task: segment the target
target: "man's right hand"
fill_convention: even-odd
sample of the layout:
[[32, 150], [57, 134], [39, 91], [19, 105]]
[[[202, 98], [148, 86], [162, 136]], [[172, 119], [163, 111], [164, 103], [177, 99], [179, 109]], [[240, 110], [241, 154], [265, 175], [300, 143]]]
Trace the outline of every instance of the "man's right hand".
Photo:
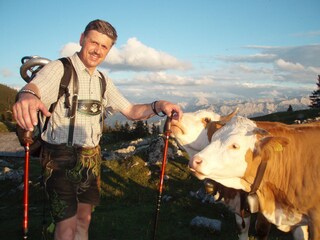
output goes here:
[[41, 111], [45, 116], [49, 117], [51, 114], [46, 107], [42, 102], [42, 101], [35, 96], [29, 93], [20, 93], [17, 102], [14, 104], [13, 109], [13, 114], [14, 118], [19, 126], [24, 129], [29, 131], [33, 131], [34, 127], [38, 124], [38, 111]]

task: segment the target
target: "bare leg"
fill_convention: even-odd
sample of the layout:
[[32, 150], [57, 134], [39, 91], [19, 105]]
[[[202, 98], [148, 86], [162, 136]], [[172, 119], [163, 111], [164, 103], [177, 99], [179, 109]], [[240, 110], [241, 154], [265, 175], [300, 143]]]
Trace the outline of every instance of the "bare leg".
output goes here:
[[54, 239], [57, 240], [74, 240], [76, 229], [77, 220], [76, 216], [69, 218], [57, 223], [56, 226], [54, 235]]
[[92, 204], [78, 203], [77, 217], [76, 226], [76, 233], [75, 240], [88, 240], [88, 232], [91, 219], [92, 208]]
[[57, 223], [56, 226], [54, 237], [55, 240], [88, 240], [88, 232], [91, 219], [92, 205], [89, 204], [79, 203], [78, 204], [77, 214], [74, 216]]

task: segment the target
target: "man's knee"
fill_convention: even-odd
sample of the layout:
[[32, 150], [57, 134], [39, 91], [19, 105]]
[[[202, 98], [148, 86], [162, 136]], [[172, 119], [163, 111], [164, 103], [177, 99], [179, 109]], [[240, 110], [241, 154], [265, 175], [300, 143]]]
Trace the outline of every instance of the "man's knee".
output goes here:
[[92, 205], [88, 204], [80, 203], [78, 204], [77, 219], [77, 224], [83, 228], [88, 228], [91, 221]]
[[81, 225], [82, 226], [89, 226], [89, 225], [91, 221], [91, 213], [87, 214], [78, 214], [77, 217], [77, 224]]
[[75, 238], [76, 232], [76, 223], [75, 218], [70, 218], [72, 219], [69, 219], [59, 222], [56, 224], [55, 233], [54, 235], [56, 240], [72, 240]]

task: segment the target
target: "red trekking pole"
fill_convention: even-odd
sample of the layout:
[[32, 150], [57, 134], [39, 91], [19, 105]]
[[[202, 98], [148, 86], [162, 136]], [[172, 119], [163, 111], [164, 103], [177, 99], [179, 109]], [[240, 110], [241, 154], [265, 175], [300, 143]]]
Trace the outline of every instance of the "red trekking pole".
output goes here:
[[23, 204], [24, 208], [23, 227], [23, 239], [27, 239], [28, 237], [28, 223], [29, 199], [29, 171], [30, 151], [30, 143], [31, 145], [33, 141], [32, 138], [32, 132], [30, 131], [25, 131], [24, 133], [23, 140], [25, 144], [25, 154], [24, 173], [24, 185]]
[[154, 229], [153, 240], [156, 240], [156, 233], [157, 229], [158, 221], [162, 196], [163, 184], [165, 170], [167, 159], [167, 154], [169, 138], [171, 133], [170, 127], [171, 129], [171, 124], [172, 116], [168, 116], [165, 123], [164, 131], [165, 141], [163, 157], [161, 172], [160, 179], [159, 189], [157, 205], [156, 210], [155, 220], [154, 225]]

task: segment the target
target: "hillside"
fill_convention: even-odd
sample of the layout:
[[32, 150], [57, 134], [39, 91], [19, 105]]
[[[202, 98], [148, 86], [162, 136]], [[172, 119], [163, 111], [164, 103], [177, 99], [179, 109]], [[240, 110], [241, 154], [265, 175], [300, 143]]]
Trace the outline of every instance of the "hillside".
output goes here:
[[15, 97], [17, 93], [17, 90], [14, 89], [2, 84], [0, 84], [0, 112], [1, 116], [7, 112], [9, 109], [11, 112], [12, 105], [13, 105], [15, 101]]
[[[121, 160], [112, 159], [102, 161], [101, 174], [101, 205], [97, 207], [94, 212], [90, 229], [90, 239], [100, 240], [104, 239], [131, 240], [152, 240], [160, 172], [160, 165], [146, 164], [148, 158], [146, 154], [140, 154]], [[183, 155], [168, 158], [168, 163], [166, 167], [166, 173], [157, 234], [159, 240], [203, 240], [207, 239], [224, 240], [232, 240], [237, 239], [236, 225], [233, 214], [223, 205], [201, 201], [192, 195], [202, 187], [203, 183], [192, 175], [187, 166], [188, 159]], [[11, 158], [7, 160], [11, 173], [6, 175], [1, 183], [3, 191], [0, 195], [0, 205], [3, 223], [0, 227], [2, 235], [9, 239], [19, 239], [21, 235], [21, 223], [23, 216], [21, 177], [15, 181], [10, 176], [21, 174], [23, 161]], [[43, 190], [39, 182], [41, 170], [38, 159], [31, 159], [30, 168], [29, 235], [30, 239], [41, 239], [42, 223], [45, 219], [49, 224], [48, 202], [44, 207]], [[216, 232], [204, 227], [195, 227], [190, 225], [191, 221], [198, 216], [221, 220], [221, 232]], [[292, 235], [281, 232], [273, 227], [270, 234], [270, 240], [289, 240]], [[249, 240], [255, 240], [254, 222], [255, 217], [253, 215]], [[47, 209], [43, 218], [43, 207]]]
[[288, 124], [292, 124], [296, 122], [297, 120], [301, 122], [306, 121], [317, 118], [320, 116], [320, 109], [304, 109], [306, 110], [301, 110], [289, 112], [288, 111], [284, 112], [279, 112], [251, 118], [252, 119], [256, 121], [269, 121], [273, 122], [275, 121], [282, 122]]

